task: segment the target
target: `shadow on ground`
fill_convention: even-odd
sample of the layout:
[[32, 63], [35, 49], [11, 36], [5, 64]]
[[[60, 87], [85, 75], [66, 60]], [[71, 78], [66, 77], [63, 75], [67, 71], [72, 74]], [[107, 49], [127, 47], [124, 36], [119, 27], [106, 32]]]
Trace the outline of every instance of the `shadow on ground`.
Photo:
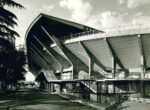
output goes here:
[[29, 110], [96, 110], [92, 108], [78, 103], [73, 102], [69, 102], [68, 100], [56, 95], [54, 95], [44, 92], [37, 91], [31, 92], [32, 91], [28, 92], [23, 92], [11, 93], [6, 95], [0, 96], [0, 110], [6, 110], [11, 108], [11, 110]]

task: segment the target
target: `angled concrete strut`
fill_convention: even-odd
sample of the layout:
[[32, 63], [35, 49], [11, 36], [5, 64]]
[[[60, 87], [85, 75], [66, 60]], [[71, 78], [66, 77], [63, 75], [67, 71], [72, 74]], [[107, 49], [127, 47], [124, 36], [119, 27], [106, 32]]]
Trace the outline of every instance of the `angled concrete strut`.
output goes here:
[[47, 35], [57, 46], [66, 57], [68, 61], [69, 61], [73, 68], [73, 77], [74, 79], [78, 78], [78, 73], [82, 70], [88, 73], [89, 72], [88, 69], [89, 69], [87, 65], [85, 64], [77, 57], [67, 48], [66, 49], [65, 45], [63, 45], [61, 41], [56, 37], [48, 32], [42, 25], [41, 27], [43, 30]]
[[93, 71], [94, 62], [95, 63], [106, 72], [107, 72], [107, 70], [103, 64], [96, 58], [93, 54], [85, 45], [81, 40], [80, 43], [82, 47], [85, 51], [89, 58], [89, 73], [91, 76], [91, 72]]
[[114, 71], [113, 69], [114, 73], [114, 78], [115, 76], [116, 62], [122, 70], [126, 73], [128, 73], [124, 66], [123, 65], [121, 61], [113, 48], [110, 42], [106, 37], [105, 39], [106, 43], [110, 52], [112, 57], [113, 57], [112, 62], [113, 67]]

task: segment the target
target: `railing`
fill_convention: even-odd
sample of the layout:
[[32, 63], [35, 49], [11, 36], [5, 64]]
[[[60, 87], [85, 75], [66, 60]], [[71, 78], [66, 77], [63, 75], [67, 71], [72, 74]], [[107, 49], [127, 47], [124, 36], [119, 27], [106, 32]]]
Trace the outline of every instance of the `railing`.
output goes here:
[[[84, 81], [95, 81], [104, 79], [117, 79], [115, 80], [129, 79], [130, 80], [131, 79], [135, 80], [133, 79], [137, 80], [135, 79], [141, 79], [141, 73], [129, 73], [129, 75], [130, 76], [126, 77], [125, 73], [116, 73], [116, 77], [115, 78], [113, 77], [113, 73], [108, 73], [106, 74], [107, 73], [103, 74], [105, 78], [102, 78], [101, 75], [89, 76], [88, 74], [84, 75], [79, 75], [77, 79], [76, 77], [74, 80], [73, 75], [74, 74], [71, 74], [67, 76], [58, 76], [52, 80], [61, 80], [66, 81], [64, 80], [69, 81], [76, 80], [79, 81], [77, 80]], [[145, 79], [150, 79], [150, 72], [146, 73], [145, 74], [144, 80]], [[63, 77], [65, 78], [62, 78]]]
[[63, 40], [75, 38], [82, 36], [89, 35], [93, 34], [102, 33], [102, 31], [96, 30], [89, 30], [91, 31], [82, 32], [74, 34], [73, 34], [66, 36], [61, 37], [60, 40]]
[[124, 25], [112, 27], [102, 27], [98, 30], [92, 30], [84, 32], [80, 32], [80, 33], [73, 34], [66, 36], [61, 37], [60, 40], [63, 40], [61, 41], [68, 39], [77, 38], [81, 36], [90, 35], [98, 34], [113, 33], [120, 31], [131, 30], [139, 30], [146, 29], [150, 29], [150, 26], [146, 24], [133, 24], [129, 25]]
[[93, 76], [86, 75], [80, 76], [82, 75], [78, 76], [80, 78], [76, 79], [76, 78], [73, 79], [73, 74], [66, 76], [56, 76], [56, 78], [52, 80], [65, 80], [63, 81], [67, 80], [95, 80], [100, 78], [98, 75], [97, 77]]
[[101, 27], [100, 29], [104, 31], [105, 32], [112, 32], [117, 31], [130, 30], [139, 29], [150, 28], [150, 26], [149, 26], [146, 24], [126, 24], [128, 25], [123, 25], [111, 27]]
[[89, 82], [85, 81], [81, 81], [81, 83], [87, 87], [92, 91], [95, 93], [97, 93], [97, 87], [95, 82], [87, 81]]

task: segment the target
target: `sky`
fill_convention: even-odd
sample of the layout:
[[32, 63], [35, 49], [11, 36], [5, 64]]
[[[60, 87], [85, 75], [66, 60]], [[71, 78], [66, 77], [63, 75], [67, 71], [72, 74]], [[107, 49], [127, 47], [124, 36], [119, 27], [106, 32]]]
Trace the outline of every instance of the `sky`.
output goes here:
[[[47, 14], [53, 16], [79, 23], [99, 29], [101, 29], [104, 27], [114, 27], [128, 25], [140, 24], [141, 25], [147, 26], [150, 21], [150, 0], [13, 0], [23, 5], [26, 9], [21, 9], [11, 8], [10, 10], [16, 14], [18, 18], [18, 27], [15, 28], [18, 33], [19, 33], [21, 37], [16, 39], [16, 45], [25, 44], [25, 34], [29, 26], [34, 19], [41, 13]], [[30, 74], [27, 74], [27, 80], [33, 80], [34, 76]]]

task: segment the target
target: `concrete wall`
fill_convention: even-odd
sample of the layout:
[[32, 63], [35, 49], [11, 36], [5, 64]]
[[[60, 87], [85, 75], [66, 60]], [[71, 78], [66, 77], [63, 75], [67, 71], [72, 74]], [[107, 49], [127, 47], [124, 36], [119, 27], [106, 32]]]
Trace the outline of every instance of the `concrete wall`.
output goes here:
[[97, 102], [97, 94], [90, 94], [90, 100]]

